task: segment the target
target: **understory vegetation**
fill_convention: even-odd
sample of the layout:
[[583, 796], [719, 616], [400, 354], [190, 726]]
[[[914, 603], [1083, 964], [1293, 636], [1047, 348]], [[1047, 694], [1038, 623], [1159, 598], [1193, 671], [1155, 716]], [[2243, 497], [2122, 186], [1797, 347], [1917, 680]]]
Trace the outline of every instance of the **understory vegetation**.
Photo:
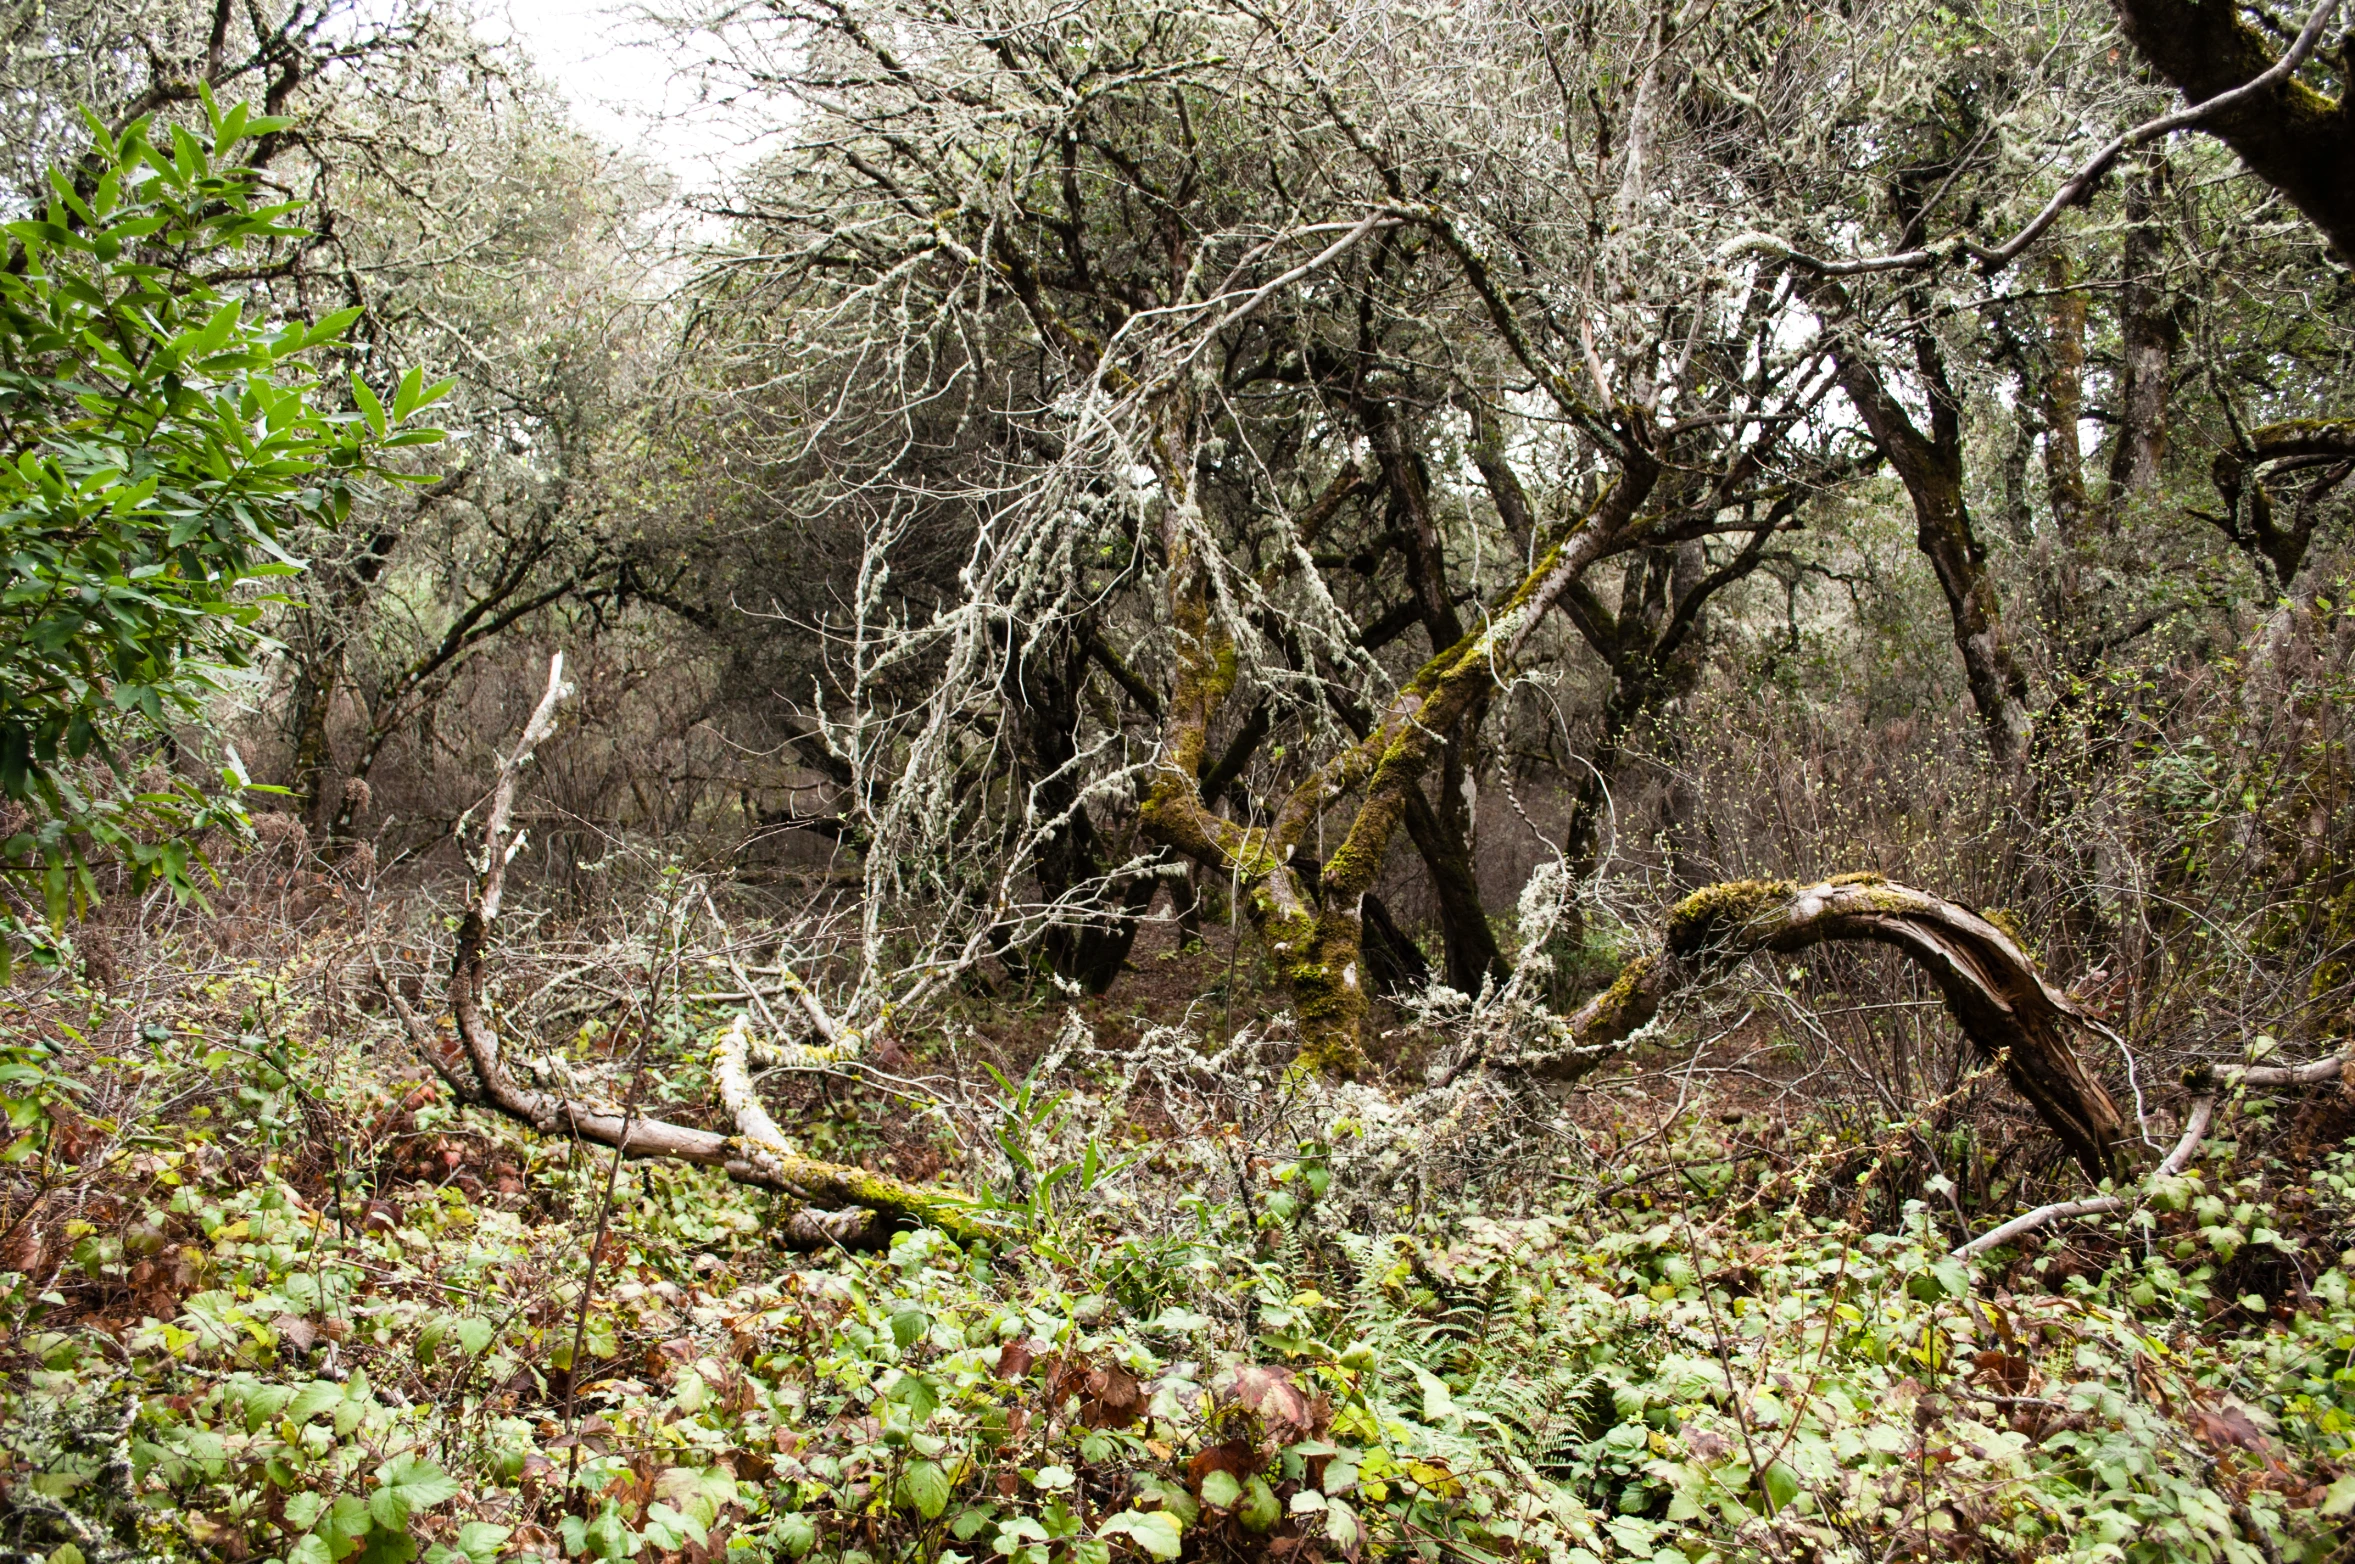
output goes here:
[[1890, 1564], [1890, 1560], [2355, 1561], [2355, 84], [2355, 21], [2218, 0], [1476, 1], [1422, 8], [1312, 0], [836, 0], [652, 7], [619, 25], [731, 155], [704, 178], [599, 140], [496, 17], [455, 0], [45, 0], [0, 16], [0, 1564]]
[[[2228, 1105], [2200, 1160], [2130, 1213], [1956, 1259], [1972, 1213], [2010, 1209], [2019, 1177], [1989, 1172], [1977, 1078], [1907, 1116], [1811, 1112], [1667, 1060], [1561, 1108], [1468, 1096], [1412, 1125], [1373, 1087], [1326, 1089], [1288, 1069], [1282, 1039], [1243, 1031], [1219, 1049], [1171, 1026], [1042, 1000], [1031, 1015], [949, 1027], [884, 1073], [800, 1079], [779, 1107], [799, 1144], [893, 1169], [943, 1168], [989, 1200], [990, 1237], [957, 1242], [922, 1227], [855, 1250], [783, 1248], [781, 1198], [699, 1168], [614, 1159], [462, 1109], [408, 1048], [345, 928], [224, 956], [189, 921], [159, 939], [158, 961], [187, 986], [59, 987], [10, 1051], [18, 1166], [55, 1208], [9, 1231], [7, 1489], [14, 1548], [55, 1557], [203, 1552], [232, 1559], [789, 1558], [1515, 1558], [2084, 1556], [2333, 1558], [2355, 1499], [2355, 1309], [2345, 1251], [2355, 1247], [2355, 1108], [2250, 1095]], [[634, 969], [610, 949], [578, 953], [636, 981], [613, 1028], [577, 1023], [550, 1059], [663, 1082], [631, 1097], [692, 1099], [725, 968]], [[254, 870], [235, 895], [265, 899], [285, 871]]]

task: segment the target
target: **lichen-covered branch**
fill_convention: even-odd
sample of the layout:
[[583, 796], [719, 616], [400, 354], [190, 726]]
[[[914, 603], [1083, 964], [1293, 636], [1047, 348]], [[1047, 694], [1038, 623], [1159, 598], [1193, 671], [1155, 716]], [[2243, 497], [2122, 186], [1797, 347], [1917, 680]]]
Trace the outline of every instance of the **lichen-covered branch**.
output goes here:
[[[963, 1241], [991, 1231], [972, 1200], [952, 1190], [924, 1188], [859, 1168], [810, 1159], [791, 1151], [754, 1093], [747, 1070], [749, 1027], [741, 1017], [723, 1038], [718, 1056], [721, 1095], [739, 1127], [736, 1137], [629, 1113], [521, 1085], [505, 1067], [497, 1035], [482, 1012], [488, 940], [503, 893], [504, 868], [523, 844], [506, 836], [519, 773], [554, 727], [556, 711], [567, 694], [560, 652], [551, 661], [548, 687], [514, 754], [502, 760], [487, 812], [475, 894], [459, 922], [447, 993], [460, 1042], [480, 1093], [472, 1099], [544, 1134], [562, 1134], [615, 1148], [625, 1156], [667, 1158], [720, 1169], [732, 1179], [781, 1191], [816, 1206], [831, 1202], [863, 1207], [889, 1217], [938, 1228]], [[869, 1224], [861, 1214], [810, 1209], [789, 1218], [785, 1237], [800, 1242], [840, 1241], [863, 1234]], [[437, 1049], [428, 1051], [429, 1062], [454, 1081], [454, 1073]], [[838, 1034], [827, 1046], [844, 1046]]]
[[[1639, 454], [1587, 514], [1561, 532], [1476, 631], [1436, 653], [1407, 681], [1363, 739], [1311, 773], [1282, 800], [1269, 826], [1247, 830], [1210, 812], [1198, 780], [1209, 728], [1235, 681], [1235, 648], [1212, 610], [1207, 571], [1195, 557], [1192, 533], [1179, 522], [1183, 502], [1173, 501], [1165, 525], [1171, 616], [1177, 639], [1177, 679], [1164, 725], [1161, 755], [1139, 818], [1157, 839], [1236, 881], [1256, 931], [1267, 944], [1299, 1021], [1303, 1063], [1321, 1072], [1348, 1073], [1364, 1064], [1360, 1033], [1367, 1002], [1361, 907], [1418, 782], [1454, 725], [1510, 676], [1547, 611], [1596, 558], [1627, 545], [1660, 472], [1658, 462]], [[1295, 865], [1295, 855], [1329, 809], [1363, 790], [1342, 842], [1311, 884]]]
[[[2050, 1204], [2027, 1212], [1962, 1245], [1953, 1252], [1956, 1258], [1967, 1259], [1983, 1254], [2053, 1222], [2124, 1209], [2127, 1202], [2123, 1195], [2109, 1194]], [[2212, 1121], [2215, 1104], [2213, 1094], [2195, 1098], [2180, 1140], [2154, 1172], [2154, 1178], [2172, 1178], [2183, 1170], [2203, 1140]]]
[[748, 1020], [742, 1015], [724, 1032], [714, 1054], [716, 1090], [739, 1130], [735, 1142], [745, 1162], [776, 1187], [792, 1189], [817, 1202], [833, 1201], [873, 1209], [940, 1230], [961, 1241], [996, 1235], [997, 1230], [970, 1197], [949, 1188], [926, 1188], [852, 1166], [815, 1160], [792, 1150], [760, 1100], [749, 1073], [750, 1029]]

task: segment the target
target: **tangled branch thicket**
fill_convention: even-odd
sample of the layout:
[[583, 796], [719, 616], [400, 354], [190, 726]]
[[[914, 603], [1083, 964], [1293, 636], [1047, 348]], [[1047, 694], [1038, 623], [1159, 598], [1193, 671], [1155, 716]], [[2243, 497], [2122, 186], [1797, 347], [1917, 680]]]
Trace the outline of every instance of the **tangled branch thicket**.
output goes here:
[[523, 50], [457, 0], [140, 0], [7, 11], [0, 385], [0, 951], [0, 1556], [41, 1562], [1099, 1564], [2009, 1559], [2319, 1561], [2355, 1557], [2355, 675], [2348, 18], [2207, 0], [1759, 5], [951, 0], [654, 6], [632, 25], [746, 154], [701, 187], [587, 136]]

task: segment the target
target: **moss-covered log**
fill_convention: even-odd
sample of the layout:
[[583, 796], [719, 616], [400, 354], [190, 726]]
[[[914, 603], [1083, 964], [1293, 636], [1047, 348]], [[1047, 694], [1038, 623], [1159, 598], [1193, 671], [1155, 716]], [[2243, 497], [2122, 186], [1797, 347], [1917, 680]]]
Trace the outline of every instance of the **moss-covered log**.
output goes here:
[[1893, 946], [1911, 957], [1937, 985], [1951, 1012], [1982, 1056], [2000, 1060], [2007, 1080], [2096, 1179], [2111, 1173], [2125, 1132], [2120, 1112], [2077, 1054], [2076, 1040], [2093, 1029], [2081, 1010], [2045, 980], [2011, 936], [1988, 919], [1960, 905], [1868, 874], [1852, 874], [1805, 886], [1778, 880], [1735, 881], [1704, 888], [1676, 904], [1667, 915], [1661, 950], [1628, 962], [1614, 982], [1568, 1019], [1565, 1046], [1514, 1061], [1514, 1068], [1554, 1081], [1579, 1079], [1617, 1051], [1673, 997], [1756, 953], [1789, 953], [1828, 941], [1862, 940]]

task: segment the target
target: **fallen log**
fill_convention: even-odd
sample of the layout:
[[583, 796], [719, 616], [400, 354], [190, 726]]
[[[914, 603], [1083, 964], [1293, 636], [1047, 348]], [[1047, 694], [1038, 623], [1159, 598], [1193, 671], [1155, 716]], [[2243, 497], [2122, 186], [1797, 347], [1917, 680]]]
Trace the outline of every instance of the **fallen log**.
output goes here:
[[1732, 881], [1696, 891], [1669, 910], [1661, 950], [1627, 962], [1614, 982], [1565, 1021], [1559, 1046], [1509, 1062], [1512, 1067], [1541, 1079], [1575, 1081], [1618, 1052], [1672, 997], [1716, 977], [1753, 954], [1793, 952], [1829, 941], [1869, 941], [1897, 948], [1913, 959], [1936, 984], [1953, 1016], [1982, 1056], [2001, 1061], [2005, 1077], [2096, 1181], [2112, 1174], [2125, 1130], [2119, 1110], [2079, 1058], [2073, 1039], [2095, 1030], [2078, 1006], [2046, 981], [2015, 941], [1994, 923], [1959, 904], [1864, 873], [1843, 875], [1808, 886], [1777, 880]]

